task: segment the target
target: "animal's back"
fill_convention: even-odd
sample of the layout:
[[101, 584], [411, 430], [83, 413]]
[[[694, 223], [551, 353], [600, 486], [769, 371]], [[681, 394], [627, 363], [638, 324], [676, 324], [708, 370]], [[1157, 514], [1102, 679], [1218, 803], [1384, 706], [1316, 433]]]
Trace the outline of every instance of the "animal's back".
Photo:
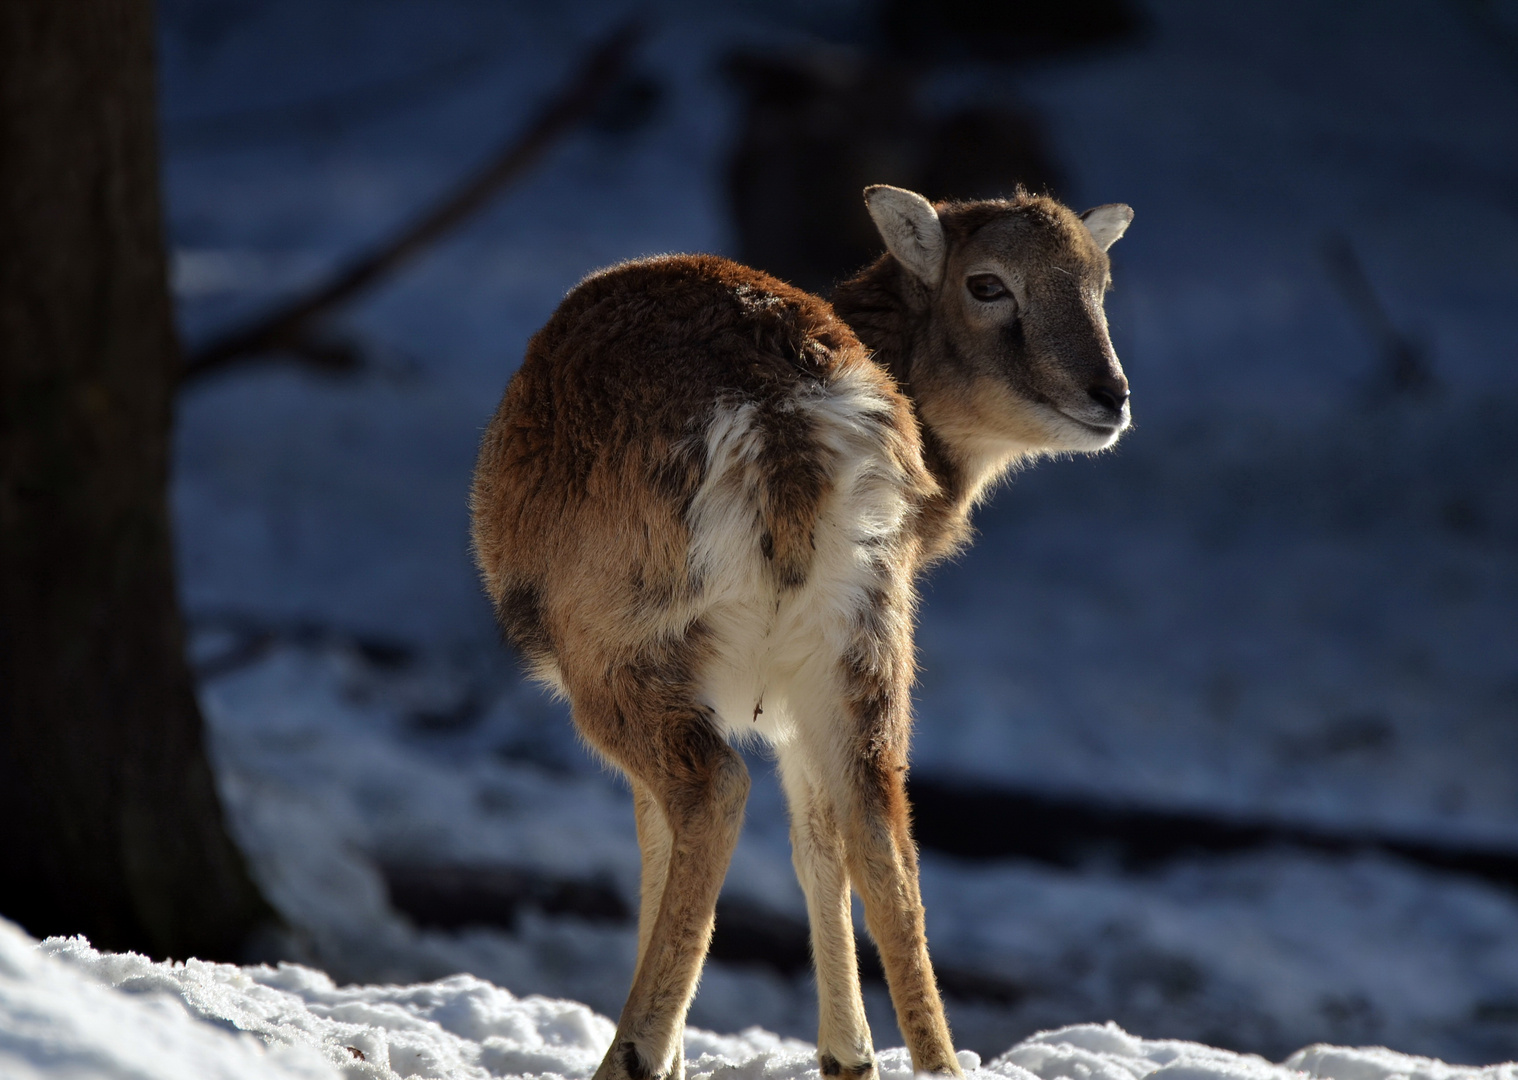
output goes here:
[[713, 256], [677, 256], [626, 264], [592, 276], [573, 290], [534, 339], [485, 436], [473, 494], [475, 552], [507, 633], [544, 676], [558, 682], [559, 669], [634, 661], [641, 642], [685, 634], [733, 590], [770, 594], [741, 598], [756, 604], [805, 585], [814, 568], [818, 518], [837, 498], [840, 478], [857, 487], [858, 458], [881, 460], [865, 477], [894, 473], [893, 488], [915, 490], [926, 486], [910, 406], [826, 302], [753, 270]]

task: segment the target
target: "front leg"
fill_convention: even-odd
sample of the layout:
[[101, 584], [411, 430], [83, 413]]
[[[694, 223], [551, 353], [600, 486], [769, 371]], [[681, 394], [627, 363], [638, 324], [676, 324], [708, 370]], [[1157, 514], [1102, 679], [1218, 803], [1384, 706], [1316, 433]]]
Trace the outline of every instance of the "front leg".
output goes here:
[[778, 762], [790, 811], [793, 863], [806, 898], [816, 976], [819, 1008], [818, 1059], [821, 1076], [851, 1080], [874, 1077], [874, 1054], [861, 992], [851, 910], [851, 893], [843, 839], [829, 792], [815, 777], [810, 754], [794, 743], [779, 747]]
[[877, 590], [857, 619], [855, 641], [839, 665], [847, 737], [831, 740], [833, 757], [825, 774], [833, 785], [850, 878], [864, 901], [866, 923], [880, 953], [898, 1023], [912, 1058], [914, 1072], [961, 1075], [926, 945], [916, 849], [910, 833], [910, 814], [905, 788], [913, 659], [910, 635], [910, 592], [902, 586]]
[[896, 766], [868, 762], [847, 783], [844, 833], [850, 875], [863, 897], [867, 927], [878, 948], [899, 1026], [912, 1057], [914, 1072], [961, 1075], [926, 945], [923, 906], [920, 897], [915, 847], [910, 835], [902, 771]]

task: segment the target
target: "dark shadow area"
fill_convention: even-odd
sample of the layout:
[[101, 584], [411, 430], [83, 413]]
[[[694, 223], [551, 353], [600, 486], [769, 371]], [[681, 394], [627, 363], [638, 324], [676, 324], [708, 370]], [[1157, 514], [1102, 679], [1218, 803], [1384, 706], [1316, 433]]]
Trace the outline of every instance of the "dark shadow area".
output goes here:
[[1098, 864], [1130, 872], [1152, 871], [1175, 859], [1228, 855], [1265, 848], [1290, 847], [1341, 855], [1372, 851], [1392, 854], [1431, 869], [1465, 874], [1518, 890], [1518, 852], [1505, 849], [1440, 844], [1432, 841], [1367, 832], [1341, 831], [1284, 822], [1232, 817], [1215, 812], [1157, 809], [1107, 802], [1089, 795], [1060, 795], [984, 787], [949, 778], [916, 776], [910, 784], [916, 838], [923, 847], [962, 859], [1026, 859], [1069, 869]]
[[[524, 909], [594, 923], [626, 924], [636, 916], [607, 880], [561, 877], [522, 867], [388, 864], [380, 867], [393, 906], [419, 927], [444, 930], [480, 927], [515, 930]], [[722, 963], [762, 967], [787, 977], [805, 976], [812, 970], [809, 931], [806, 921], [739, 897], [724, 896], [719, 902], [709, 957]], [[951, 997], [1006, 1006], [1018, 1003], [1029, 990], [1015, 981], [939, 963], [935, 968], [940, 989]], [[857, 950], [862, 980], [885, 986], [885, 975], [874, 949], [862, 939]]]
[[1067, 170], [1054, 154], [1046, 120], [1007, 86], [991, 97], [934, 105], [928, 101], [935, 80], [968, 62], [1014, 73], [1023, 65], [1073, 57], [1142, 41], [1143, 19], [1126, 0], [1088, 0], [1062, 5], [946, 3], [890, 0], [876, 8], [873, 30], [862, 42], [782, 52], [743, 50], [729, 56], [724, 70], [744, 103], [735, 144], [727, 165], [728, 192], [739, 243], [736, 258], [821, 294], [881, 252], [878, 236], [860, 208], [860, 192], [869, 184], [886, 183], [929, 194], [932, 199], [1002, 198], [1020, 187], [1061, 197], [1068, 187]]
[[993, 103], [929, 113], [915, 102], [921, 68], [866, 52], [830, 49], [782, 55], [739, 52], [730, 57], [725, 69], [745, 101], [737, 142], [727, 167], [728, 192], [739, 239], [738, 259], [805, 288], [823, 293], [883, 250], [869, 218], [860, 211], [860, 193], [868, 184], [883, 183], [933, 193], [935, 198], [979, 198], [1005, 195], [1018, 186], [1058, 193], [1064, 174], [1049, 149], [1042, 121], [1031, 108], [1013, 103]]
[[877, 9], [878, 29], [887, 48], [895, 54], [946, 60], [972, 60], [994, 63], [1016, 63], [1083, 54], [1113, 46], [1131, 44], [1141, 39], [1146, 22], [1130, 0], [1076, 0], [1055, 4], [1023, 1], [987, 5], [969, 0], [884, 0]]

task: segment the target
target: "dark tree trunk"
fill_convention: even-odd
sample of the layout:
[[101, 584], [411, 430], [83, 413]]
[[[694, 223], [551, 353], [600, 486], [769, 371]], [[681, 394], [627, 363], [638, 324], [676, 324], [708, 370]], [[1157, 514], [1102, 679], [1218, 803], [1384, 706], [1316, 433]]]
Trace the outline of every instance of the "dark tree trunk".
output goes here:
[[39, 935], [85, 933], [98, 947], [177, 957], [234, 958], [253, 931], [274, 918], [228, 837], [207, 759], [177, 604], [166, 492], [172, 402], [180, 361], [171, 320], [159, 200], [151, 0], [7, 0], [0, 4], [0, 912]]

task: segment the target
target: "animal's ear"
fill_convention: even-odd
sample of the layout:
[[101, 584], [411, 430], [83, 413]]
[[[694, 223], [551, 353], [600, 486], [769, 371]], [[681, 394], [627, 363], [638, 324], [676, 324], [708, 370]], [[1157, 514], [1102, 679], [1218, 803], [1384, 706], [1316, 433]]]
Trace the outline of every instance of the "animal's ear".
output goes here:
[[1085, 211], [1080, 217], [1099, 246], [1105, 251], [1123, 236], [1134, 215], [1132, 208], [1125, 204], [1104, 204]]
[[931, 288], [936, 288], [942, 279], [945, 248], [945, 240], [942, 225], [932, 205], [922, 196], [910, 191], [886, 185], [874, 185], [865, 189], [864, 196], [868, 210], [890, 253], [911, 272]]

